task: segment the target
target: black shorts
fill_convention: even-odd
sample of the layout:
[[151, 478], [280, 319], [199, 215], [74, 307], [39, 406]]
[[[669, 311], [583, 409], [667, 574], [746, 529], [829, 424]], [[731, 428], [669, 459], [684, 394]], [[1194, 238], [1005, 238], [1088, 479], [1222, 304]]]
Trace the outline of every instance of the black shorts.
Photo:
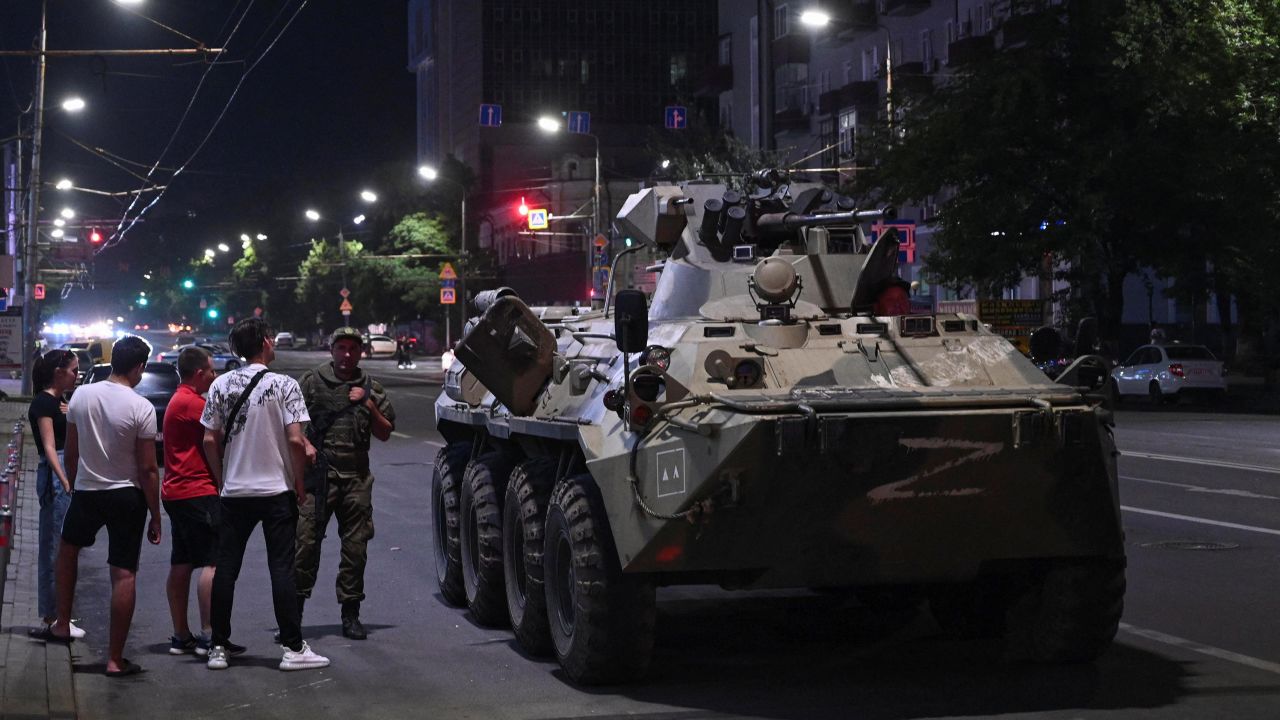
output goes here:
[[90, 547], [95, 543], [97, 534], [103, 527], [107, 528], [109, 545], [107, 562], [110, 566], [136, 572], [147, 521], [147, 505], [142, 489], [132, 487], [109, 490], [77, 490], [72, 495], [62, 529], [62, 540], [79, 548]]
[[171, 565], [215, 566], [221, 503], [218, 495], [208, 495], [181, 500], [164, 501], [163, 506], [170, 519], [171, 531]]

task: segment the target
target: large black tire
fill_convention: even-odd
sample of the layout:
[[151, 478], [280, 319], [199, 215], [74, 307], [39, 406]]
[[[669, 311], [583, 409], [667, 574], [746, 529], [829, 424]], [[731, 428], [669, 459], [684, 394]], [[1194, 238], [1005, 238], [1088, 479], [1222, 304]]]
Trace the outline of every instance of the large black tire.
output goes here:
[[433, 542], [438, 588], [444, 600], [453, 606], [463, 606], [466, 602], [461, 568], [459, 534], [459, 492], [465, 469], [471, 450], [471, 444], [466, 442], [448, 444], [438, 452], [433, 468], [432, 481], [432, 500]]
[[546, 598], [554, 650], [561, 667], [573, 682], [586, 685], [611, 684], [639, 679], [647, 671], [653, 647], [656, 610], [653, 584], [621, 572], [603, 503], [597, 486], [588, 473], [560, 480], [554, 488], [547, 514], [544, 562]]
[[552, 652], [543, 576], [543, 561], [546, 514], [555, 477], [556, 464], [552, 459], [532, 458], [518, 464], [510, 476], [503, 511], [503, 563], [508, 613], [514, 635], [523, 649], [532, 656], [549, 656]]
[[1003, 635], [1006, 628], [1009, 609], [1017, 597], [1016, 581], [1011, 577], [990, 576], [933, 589], [929, 593], [929, 605], [931, 613], [939, 626], [945, 633], [954, 637], [967, 639], [994, 638]]
[[1057, 560], [1029, 589], [1010, 612], [1009, 657], [1045, 663], [1075, 663], [1092, 661], [1108, 648], [1116, 635], [1123, 610], [1123, 600], [1126, 588], [1124, 559]]
[[476, 622], [487, 627], [502, 627], [508, 624], [502, 558], [502, 504], [512, 463], [504, 454], [495, 452], [483, 455], [468, 463], [460, 494], [459, 521], [460, 556], [466, 604]]

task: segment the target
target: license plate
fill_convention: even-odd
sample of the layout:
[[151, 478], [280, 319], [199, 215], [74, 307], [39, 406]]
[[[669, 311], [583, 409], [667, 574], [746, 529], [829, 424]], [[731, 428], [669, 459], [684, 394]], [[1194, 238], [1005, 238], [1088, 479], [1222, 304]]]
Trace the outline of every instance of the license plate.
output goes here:
[[1189, 372], [1193, 376], [1209, 376], [1213, 374], [1211, 370], [1204, 368], [1194, 368]]

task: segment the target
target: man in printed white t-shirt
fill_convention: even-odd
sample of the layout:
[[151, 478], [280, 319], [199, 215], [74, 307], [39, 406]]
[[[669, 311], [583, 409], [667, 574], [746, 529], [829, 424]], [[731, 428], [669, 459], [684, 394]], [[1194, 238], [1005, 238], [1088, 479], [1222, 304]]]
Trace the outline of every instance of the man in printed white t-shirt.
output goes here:
[[261, 319], [254, 317], [237, 322], [229, 337], [233, 351], [246, 359], [246, 366], [219, 376], [211, 385], [201, 423], [206, 428], [203, 441], [206, 458], [221, 497], [221, 522], [215, 572], [211, 596], [211, 643], [206, 666], [214, 670], [228, 668], [232, 610], [235, 588], [248, 540], [256, 526], [261, 522], [266, 545], [273, 603], [282, 647], [281, 671], [326, 667], [330, 660], [313, 652], [302, 639], [294, 576], [296, 527], [299, 505], [305, 498], [304, 473], [308, 460], [302, 424], [310, 420], [298, 382], [289, 376], [268, 371], [268, 365], [275, 359], [273, 330]]
[[111, 590], [111, 604], [106, 675], [113, 677], [137, 674], [142, 668], [122, 656], [135, 606], [136, 578], [144, 526], [151, 544], [160, 543], [159, 480], [155, 449], [156, 413], [151, 403], [132, 390], [140, 381], [152, 348], [140, 337], [126, 336], [113, 344], [110, 376], [104, 381], [81, 386], [74, 393], [68, 407], [65, 465], [74, 490], [64, 522], [56, 568], [57, 618], [46, 637], [56, 642], [68, 642], [80, 549], [93, 545], [101, 528], [107, 527]]

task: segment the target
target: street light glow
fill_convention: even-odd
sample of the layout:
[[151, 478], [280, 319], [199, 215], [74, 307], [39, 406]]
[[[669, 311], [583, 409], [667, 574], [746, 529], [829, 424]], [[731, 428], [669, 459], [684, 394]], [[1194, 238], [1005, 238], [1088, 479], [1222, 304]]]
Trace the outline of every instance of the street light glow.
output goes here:
[[144, 0], [113, 0], [118, 4], [126, 6], [138, 5], [142, 4]]
[[68, 208], [63, 208], [60, 212], [60, 216], [65, 219], [71, 219], [75, 217], [75, 213], [72, 209]]
[[671, 161], [668, 159], [663, 159], [661, 162], [661, 168], [663, 169], [667, 169], [670, 167]]
[[71, 180], [67, 178], [63, 178], [58, 180], [54, 187], [58, 190], [65, 191], [70, 189], [74, 186]]
[[77, 97], [71, 97], [64, 100], [61, 105], [62, 109], [68, 112], [78, 112], [84, 109], [86, 105], [85, 101], [81, 98]]
[[264, 241], [268, 239], [268, 235], [261, 233], [256, 234], [256, 239], [260, 241]]
[[207, 248], [204, 252], [205, 258], [211, 260], [216, 256], [216, 252], [211, 248]]
[[249, 235], [243, 232], [240, 236], [242, 243], [248, 243], [252, 241]]
[[224, 243], [220, 243], [217, 245], [217, 249], [222, 252], [229, 252], [230, 248], [228, 244]]
[[370, 190], [365, 189], [360, 192], [360, 196], [363, 201], [367, 203], [373, 203], [377, 201], [378, 197], [376, 193]]
[[799, 17], [801, 24], [811, 28], [824, 28], [830, 23], [831, 17], [828, 13], [821, 9], [817, 8], [811, 8], [803, 11]]
[[66, 225], [66, 221], [61, 218], [57, 218], [52, 222], [56, 227], [61, 228]]
[[318, 221], [321, 217], [318, 211], [311, 209], [306, 209], [305, 214], [306, 218], [311, 221]]
[[561, 123], [557, 120], [548, 116], [542, 116], [537, 119], [537, 125], [540, 130], [549, 133], [554, 133], [560, 131]]
[[63, 237], [65, 233], [63, 229], [60, 228], [56, 228], [50, 233], [53, 238], [59, 239]]
[[353, 223], [357, 225], [362, 224], [366, 219], [366, 215], [360, 214], [353, 218]]
[[428, 165], [423, 165], [418, 168], [418, 174], [425, 179], [429, 181], [434, 181], [439, 175], [438, 170], [432, 166]]

